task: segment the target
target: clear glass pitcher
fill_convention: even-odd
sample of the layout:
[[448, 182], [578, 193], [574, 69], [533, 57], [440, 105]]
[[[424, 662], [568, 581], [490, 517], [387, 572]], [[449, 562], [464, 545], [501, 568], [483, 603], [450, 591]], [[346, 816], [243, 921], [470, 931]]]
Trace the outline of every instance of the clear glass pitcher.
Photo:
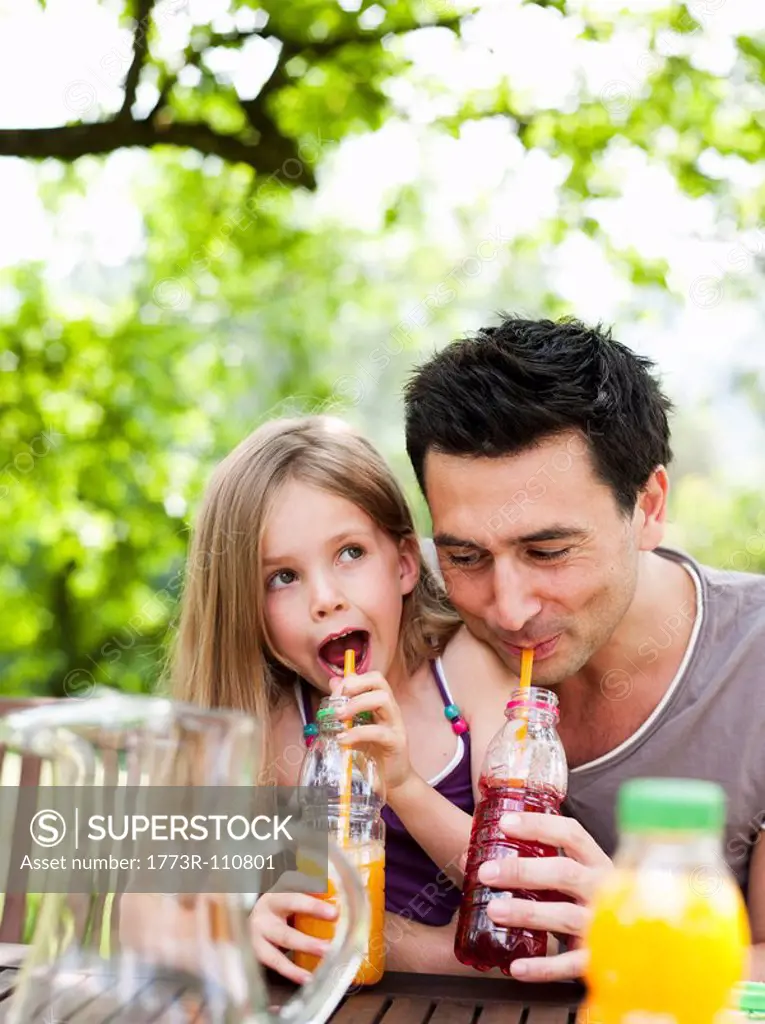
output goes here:
[[[280, 1010], [270, 1007], [264, 973], [253, 953], [247, 925], [253, 898], [237, 893], [151, 893], [111, 891], [47, 892], [42, 897], [31, 948], [26, 958], [12, 1002], [8, 1024], [66, 1020], [129, 1022], [160, 1021], [164, 1024], [322, 1024], [340, 1001], [360, 962], [367, 922], [366, 898], [357, 873], [333, 843], [329, 843], [329, 871], [339, 896], [340, 918], [329, 952], [310, 982], [294, 993]], [[256, 720], [229, 710], [204, 710], [158, 697], [125, 695], [107, 689], [83, 700], [69, 699], [15, 712], [0, 721], [0, 740], [9, 751], [42, 757], [55, 786], [91, 787], [88, 799], [97, 799], [106, 787], [251, 787], [257, 784], [261, 741]], [[252, 893], [258, 893], [259, 873], [253, 864]], [[55, 888], [68, 890], [58, 879]]]

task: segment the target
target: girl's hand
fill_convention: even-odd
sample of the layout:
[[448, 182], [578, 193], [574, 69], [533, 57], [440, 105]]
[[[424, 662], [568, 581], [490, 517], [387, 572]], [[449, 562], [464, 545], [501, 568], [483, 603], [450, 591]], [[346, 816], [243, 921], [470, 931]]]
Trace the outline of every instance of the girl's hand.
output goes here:
[[288, 918], [297, 913], [306, 914], [320, 919], [333, 920], [337, 915], [337, 910], [332, 904], [307, 894], [291, 892], [268, 892], [259, 897], [249, 919], [249, 928], [255, 954], [260, 962], [295, 983], [304, 984], [312, 977], [310, 972], [299, 967], [290, 960], [282, 950], [298, 951], [321, 957], [325, 956], [329, 948], [330, 942], [306, 935], [291, 926]]
[[360, 675], [350, 675], [341, 680], [333, 678], [331, 682], [336, 692], [342, 687], [342, 693], [350, 698], [344, 713], [351, 719], [361, 712], [373, 712], [376, 722], [352, 727], [338, 737], [340, 743], [355, 748], [368, 745], [374, 748], [383, 768], [388, 795], [408, 780], [412, 773], [406, 731], [400, 710], [388, 683], [381, 673], [373, 671]]

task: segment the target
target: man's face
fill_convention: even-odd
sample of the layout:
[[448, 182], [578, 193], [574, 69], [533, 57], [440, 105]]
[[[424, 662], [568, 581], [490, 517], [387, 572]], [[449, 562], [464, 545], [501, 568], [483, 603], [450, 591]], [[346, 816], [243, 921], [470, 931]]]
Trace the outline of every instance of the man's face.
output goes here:
[[450, 597], [473, 634], [488, 643], [511, 670], [519, 674], [522, 647], [535, 647], [534, 680], [542, 685], [555, 685], [581, 669], [608, 640], [632, 603], [636, 588], [642, 517], [639, 511], [628, 518], [618, 506], [612, 490], [596, 478], [585, 437], [573, 432], [559, 435], [517, 455], [496, 458], [451, 456], [429, 451], [425, 463], [425, 484], [439, 559]]

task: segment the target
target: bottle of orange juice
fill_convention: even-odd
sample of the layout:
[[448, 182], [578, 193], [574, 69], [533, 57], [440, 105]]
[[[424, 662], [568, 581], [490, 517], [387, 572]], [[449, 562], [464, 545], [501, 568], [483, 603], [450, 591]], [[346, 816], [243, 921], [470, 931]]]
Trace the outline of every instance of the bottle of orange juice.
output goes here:
[[733, 1001], [735, 988], [744, 976], [750, 934], [745, 906], [739, 889], [722, 856], [722, 840], [725, 821], [725, 794], [717, 784], [685, 779], [640, 779], [628, 782], [620, 789], [617, 812], [620, 836], [614, 871], [602, 884], [593, 904], [594, 916], [585, 940], [590, 954], [587, 970], [588, 1003], [578, 1019], [593, 1024], [720, 1024]]
[[[385, 800], [384, 786], [375, 759], [367, 752], [349, 749], [338, 744], [338, 736], [345, 727], [343, 708], [349, 698], [338, 695], [322, 699], [316, 718], [318, 733], [306, 753], [301, 769], [299, 786], [326, 786], [329, 795], [328, 812], [330, 835], [359, 870], [368, 899], [369, 927], [366, 952], [353, 981], [354, 985], [374, 984], [382, 978], [385, 964], [384, 922], [385, 918], [385, 859], [384, 846], [385, 826], [381, 813]], [[336, 923], [298, 913], [295, 917], [294, 927], [305, 934], [324, 939], [333, 938]], [[310, 971], [315, 969], [319, 958], [297, 951], [293, 956], [297, 965]], [[328, 891], [317, 895], [334, 903], [336, 892], [330, 875]], [[355, 725], [363, 718], [358, 716]]]

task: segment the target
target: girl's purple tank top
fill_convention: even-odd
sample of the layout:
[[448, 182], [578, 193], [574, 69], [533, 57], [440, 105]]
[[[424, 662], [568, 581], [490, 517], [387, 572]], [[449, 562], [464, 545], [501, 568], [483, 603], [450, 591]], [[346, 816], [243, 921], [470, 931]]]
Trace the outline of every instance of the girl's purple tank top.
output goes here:
[[[406, 830], [397, 815], [386, 805], [381, 813], [386, 825], [385, 903], [386, 910], [428, 925], [441, 926], [449, 923], [459, 905], [461, 893], [459, 889], [438, 867]], [[431, 784], [434, 789], [456, 806], [472, 816], [474, 807], [471, 773], [470, 734], [466, 732], [456, 737], [457, 747], [453, 760]], [[453, 703], [438, 663], [431, 660], [430, 667], [445, 707]], [[309, 684], [301, 680], [300, 701], [301, 714], [306, 722], [313, 721]]]

